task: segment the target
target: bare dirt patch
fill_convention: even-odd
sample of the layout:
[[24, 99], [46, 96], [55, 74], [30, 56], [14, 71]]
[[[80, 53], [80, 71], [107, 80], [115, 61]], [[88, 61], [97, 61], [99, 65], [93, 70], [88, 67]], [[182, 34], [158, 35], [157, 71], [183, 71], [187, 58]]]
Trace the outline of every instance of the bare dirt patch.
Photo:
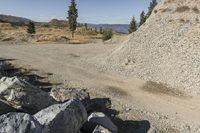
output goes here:
[[109, 86], [105, 89], [109, 92], [114, 94], [113, 95], [123, 96], [127, 96], [129, 94], [121, 88], [116, 86]]

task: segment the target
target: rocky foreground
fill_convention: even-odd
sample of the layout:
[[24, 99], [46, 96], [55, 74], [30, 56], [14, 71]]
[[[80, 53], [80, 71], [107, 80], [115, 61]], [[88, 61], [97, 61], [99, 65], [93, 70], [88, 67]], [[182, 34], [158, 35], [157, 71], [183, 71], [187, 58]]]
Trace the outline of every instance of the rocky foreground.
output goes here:
[[3, 77], [8, 75], [7, 70], [10, 65], [6, 62], [0, 60], [0, 116], [0, 133], [64, 133], [78, 133], [83, 132], [90, 133], [117, 133], [118, 129], [116, 125], [102, 112], [92, 112], [95, 103], [91, 101], [89, 93], [85, 90], [75, 89], [51, 89], [51, 92], [46, 92], [37, 87], [32, 85], [24, 79], [20, 77]]

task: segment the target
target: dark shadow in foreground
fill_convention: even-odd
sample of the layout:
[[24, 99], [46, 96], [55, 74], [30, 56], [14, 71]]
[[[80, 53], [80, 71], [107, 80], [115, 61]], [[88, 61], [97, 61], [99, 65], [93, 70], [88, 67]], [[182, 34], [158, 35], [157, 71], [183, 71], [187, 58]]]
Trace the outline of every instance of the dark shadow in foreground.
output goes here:
[[[145, 120], [141, 121], [127, 120], [123, 120], [117, 117], [117, 116], [120, 112], [116, 110], [112, 109], [111, 108], [111, 104], [112, 104], [110, 99], [108, 98], [94, 98], [96, 99], [92, 99], [92, 105], [88, 112], [88, 116], [89, 115], [93, 112], [102, 112], [108, 116], [118, 128], [119, 129], [119, 133], [147, 133], [149, 131], [150, 127], [150, 122]], [[95, 124], [87, 123], [83, 126], [83, 127], [81, 131], [84, 133], [92, 133], [96, 125]]]
[[19, 68], [11, 64], [10, 61], [16, 60], [14, 59], [6, 59], [0, 58], [0, 76], [11, 77], [16, 76], [24, 79], [31, 84], [43, 90], [44, 91], [49, 92], [53, 86], [63, 85], [60, 83], [51, 83], [49, 80], [48, 82], [48, 75], [49, 76], [53, 75], [49, 73], [44, 74], [47, 75], [47, 76], [41, 76], [37, 75], [37, 70], [35, 69]]

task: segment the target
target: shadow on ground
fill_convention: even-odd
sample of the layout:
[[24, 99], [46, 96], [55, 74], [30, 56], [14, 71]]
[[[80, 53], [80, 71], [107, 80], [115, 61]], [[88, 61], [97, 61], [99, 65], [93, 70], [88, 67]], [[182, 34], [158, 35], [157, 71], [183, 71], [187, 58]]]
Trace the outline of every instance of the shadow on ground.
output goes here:
[[43, 90], [43, 91], [50, 92], [51, 88], [54, 86], [63, 85], [60, 83], [53, 83], [48, 80], [48, 77], [52, 75], [51, 73], [45, 73], [45, 76], [40, 76], [36, 73], [39, 71], [35, 69], [19, 68], [11, 64], [9, 61], [13, 61], [16, 59], [4, 59], [0, 58], [0, 65], [1, 69], [0, 76], [12, 77], [15, 76], [19, 77], [24, 79], [31, 84]]
[[[102, 112], [108, 116], [114, 123], [118, 128], [119, 129], [119, 133], [147, 133], [149, 131], [150, 127], [150, 122], [145, 120], [141, 121], [125, 120], [123, 120], [117, 117], [117, 116], [120, 112], [114, 109], [111, 109], [111, 104], [112, 104], [110, 99], [108, 98], [96, 98], [91, 100], [93, 104], [92, 104], [91, 108], [88, 113], [89, 114], [93, 112]], [[92, 132], [93, 131], [91, 130], [96, 127], [90, 127], [91, 129], [89, 132]], [[86, 131], [83, 130], [84, 133], [86, 133]], [[89, 129], [87, 125], [86, 127]], [[88, 131], [87, 132], [88, 133]]]
[[[119, 129], [119, 133], [147, 133], [150, 128], [150, 124], [149, 121], [137, 121], [127, 120], [123, 120], [117, 117], [117, 116], [120, 112], [114, 109], [111, 109], [112, 102], [111, 101], [109, 98], [95, 98], [91, 100], [91, 102], [92, 104], [88, 110], [88, 115], [89, 115], [93, 112], [102, 112], [108, 116], [115, 124], [118, 128]], [[53, 86], [63, 85], [60, 83], [51, 83], [49, 80], [48, 82], [48, 77], [52, 75], [51, 73], [46, 73], [45, 76], [40, 76], [36, 73], [38, 73], [38, 71], [34, 69], [18, 68], [10, 63], [9, 62], [9, 61], [13, 61], [16, 59], [4, 59], [0, 58], [0, 65], [1, 69], [0, 73], [0, 77], [2, 76], [11, 77], [16, 76], [24, 79], [33, 85], [47, 92], [49, 92]], [[89, 133], [93, 131], [95, 127], [91, 127], [89, 124], [90, 128], [86, 125], [82, 126], [84, 127], [88, 130], [87, 131], [84, 129], [80, 130], [83, 132], [81, 133]]]

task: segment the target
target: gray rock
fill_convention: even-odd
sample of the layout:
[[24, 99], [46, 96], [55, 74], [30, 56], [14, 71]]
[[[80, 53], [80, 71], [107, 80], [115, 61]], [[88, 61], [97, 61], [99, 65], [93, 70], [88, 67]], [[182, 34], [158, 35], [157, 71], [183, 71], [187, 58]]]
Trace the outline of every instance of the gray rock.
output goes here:
[[24, 110], [22, 111], [27, 112], [33, 114], [57, 102], [47, 93], [33, 86], [27, 82], [21, 79], [15, 77], [11, 78], [3, 77], [0, 81], [0, 99], [2, 99], [8, 103], [11, 106], [17, 109]]
[[111, 132], [107, 129], [99, 125], [97, 125], [93, 132], [94, 133], [113, 133]]
[[0, 116], [0, 133], [40, 133], [44, 132], [42, 130], [42, 125], [36, 120], [35, 119], [35, 118], [28, 114], [20, 113], [10, 113]]
[[49, 107], [43, 110], [34, 115], [35, 117], [40, 123], [41, 124], [45, 126], [45, 130], [49, 131], [51, 133], [77, 133], [85, 122], [87, 121], [87, 113], [84, 106], [82, 104], [78, 99], [74, 99], [62, 104], [56, 104]]
[[60, 102], [64, 102], [68, 100], [73, 98], [81, 100], [84, 105], [86, 108], [91, 104], [90, 97], [89, 93], [84, 89], [67, 88], [66, 89], [64, 88], [53, 88], [50, 93], [50, 94], [56, 101]]
[[118, 129], [116, 125], [104, 114], [100, 112], [95, 112], [97, 113], [93, 113], [88, 117], [88, 121], [93, 123], [97, 123], [95, 124], [100, 125], [107, 129], [113, 133], [117, 133], [118, 131]]

